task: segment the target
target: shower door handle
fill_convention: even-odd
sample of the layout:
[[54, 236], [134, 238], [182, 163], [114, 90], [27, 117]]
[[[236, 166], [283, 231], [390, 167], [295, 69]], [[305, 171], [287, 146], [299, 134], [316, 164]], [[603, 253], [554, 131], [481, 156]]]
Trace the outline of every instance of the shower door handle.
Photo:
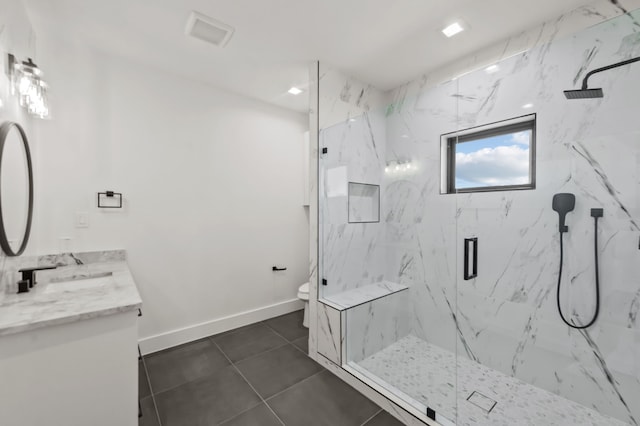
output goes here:
[[[478, 238], [476, 237], [474, 238], [465, 238], [464, 243], [464, 280], [469, 280], [477, 277], [477, 269], [478, 247]], [[469, 273], [470, 249], [471, 244], [473, 244], [472, 263], [472, 271], [473, 272]]]

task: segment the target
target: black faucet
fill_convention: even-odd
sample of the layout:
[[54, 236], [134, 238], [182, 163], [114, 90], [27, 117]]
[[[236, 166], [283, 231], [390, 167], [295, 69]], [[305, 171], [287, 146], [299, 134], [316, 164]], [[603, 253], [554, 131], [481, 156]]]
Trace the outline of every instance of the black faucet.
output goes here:
[[58, 267], [54, 265], [37, 267], [25, 268], [18, 270], [22, 275], [22, 279], [18, 283], [18, 293], [28, 292], [30, 288], [37, 284], [36, 279], [36, 271], [56, 269]]

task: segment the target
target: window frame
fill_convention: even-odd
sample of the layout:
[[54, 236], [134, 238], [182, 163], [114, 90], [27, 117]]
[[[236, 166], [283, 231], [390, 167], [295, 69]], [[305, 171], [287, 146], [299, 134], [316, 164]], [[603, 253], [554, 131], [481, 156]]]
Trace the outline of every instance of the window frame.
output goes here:
[[[524, 190], [531, 190], [536, 188], [536, 173], [537, 115], [534, 113], [484, 125], [478, 126], [447, 134], [441, 135], [442, 154], [441, 193], [446, 194]], [[532, 131], [529, 147], [529, 172], [530, 182], [525, 184], [509, 185], [502, 185], [462, 188], [456, 188], [455, 183], [456, 174], [455, 149], [456, 144], [474, 141], [491, 137], [514, 133], [526, 130]]]

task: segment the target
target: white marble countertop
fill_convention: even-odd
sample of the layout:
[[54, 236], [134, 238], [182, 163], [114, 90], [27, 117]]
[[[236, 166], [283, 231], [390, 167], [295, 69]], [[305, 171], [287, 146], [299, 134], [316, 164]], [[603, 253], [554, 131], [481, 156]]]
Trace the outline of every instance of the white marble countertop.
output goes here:
[[0, 302], [0, 336], [18, 333], [48, 326], [64, 324], [97, 317], [139, 309], [142, 303], [141, 299], [126, 262], [126, 260], [108, 262], [63, 266], [51, 271], [40, 271], [36, 272], [37, 284], [28, 293], [16, 294], [7, 294]]

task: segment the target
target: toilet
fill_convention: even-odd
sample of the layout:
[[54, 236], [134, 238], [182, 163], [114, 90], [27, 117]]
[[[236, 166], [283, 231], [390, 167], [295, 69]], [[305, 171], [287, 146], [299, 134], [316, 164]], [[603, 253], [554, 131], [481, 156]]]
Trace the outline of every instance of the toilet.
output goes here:
[[298, 294], [298, 298], [304, 302], [304, 309], [303, 326], [307, 328], [309, 327], [309, 282], [303, 284], [299, 287]]

